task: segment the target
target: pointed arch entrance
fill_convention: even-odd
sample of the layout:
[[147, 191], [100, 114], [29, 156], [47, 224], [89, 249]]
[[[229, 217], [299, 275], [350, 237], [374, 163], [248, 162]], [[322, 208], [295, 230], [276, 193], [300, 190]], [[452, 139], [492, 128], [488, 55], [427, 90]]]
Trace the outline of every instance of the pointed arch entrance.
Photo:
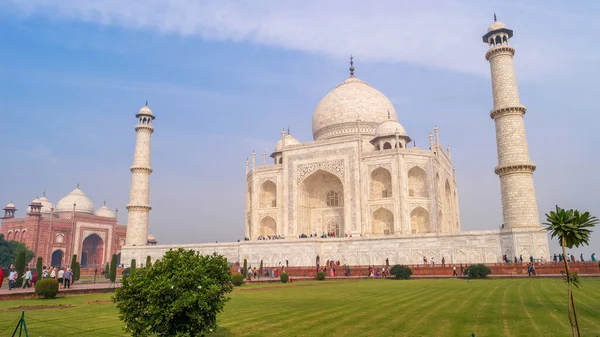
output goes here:
[[382, 207], [373, 212], [372, 219], [372, 234], [377, 235], [389, 235], [394, 233], [394, 217], [391, 211], [387, 209]]
[[324, 170], [317, 170], [305, 179], [299, 186], [298, 205], [297, 213], [298, 219], [297, 235], [308, 235], [313, 234], [334, 233], [338, 236], [344, 234], [344, 187], [342, 181], [335, 175]]
[[64, 254], [62, 250], [61, 251], [60, 249], [53, 252], [51, 258], [51, 266], [55, 267], [59, 267], [62, 266], [63, 258]]
[[81, 262], [81, 267], [91, 267], [104, 264], [103, 255], [104, 257], [104, 240], [97, 234], [92, 234], [85, 238], [82, 245]]

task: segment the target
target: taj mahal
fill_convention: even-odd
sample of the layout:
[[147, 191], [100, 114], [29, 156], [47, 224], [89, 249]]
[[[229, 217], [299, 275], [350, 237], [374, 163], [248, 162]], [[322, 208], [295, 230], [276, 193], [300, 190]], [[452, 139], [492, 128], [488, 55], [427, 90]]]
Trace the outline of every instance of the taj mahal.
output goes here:
[[315, 266], [316, 256], [323, 260], [338, 260], [351, 265], [383, 264], [386, 259], [392, 264], [418, 264], [426, 257], [450, 263], [500, 263], [503, 255], [549, 259], [548, 235], [540, 226], [533, 176], [536, 166], [530, 161], [524, 123], [525, 107], [521, 104], [513, 65], [515, 49], [509, 44], [514, 32], [495, 19], [482, 38], [488, 47], [484, 57], [490, 63], [493, 103], [489, 116], [495, 122], [498, 164], [493, 170], [500, 179], [503, 221], [501, 228], [475, 231], [462, 231], [459, 210], [459, 193], [450, 148], [442, 148], [437, 125], [430, 134], [428, 147], [419, 149], [411, 139], [411, 132], [403, 127], [393, 103], [372, 85], [356, 77], [353, 59], [350, 59], [349, 76], [329, 92], [317, 105], [312, 116], [313, 141], [301, 143], [287, 130], [282, 131], [268, 160], [266, 151], [258, 161], [256, 152], [246, 161], [245, 212], [240, 215], [240, 230], [243, 224], [246, 240], [240, 242], [173, 245], [149, 244], [148, 224], [150, 210], [151, 138], [154, 128], [155, 114], [147, 105], [137, 113], [136, 141], [132, 171], [126, 238], [118, 245], [122, 263], [127, 266], [131, 260], [160, 259], [166, 251], [182, 247], [208, 254], [215, 252], [224, 256], [232, 263], [246, 259], [253, 266], [263, 261], [266, 265]]

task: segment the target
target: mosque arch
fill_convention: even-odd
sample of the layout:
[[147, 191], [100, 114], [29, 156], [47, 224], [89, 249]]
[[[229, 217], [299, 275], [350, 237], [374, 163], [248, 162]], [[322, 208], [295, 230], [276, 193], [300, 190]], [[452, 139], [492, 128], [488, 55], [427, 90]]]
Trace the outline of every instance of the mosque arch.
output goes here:
[[16, 230], [14, 234], [14, 241], [20, 241], [21, 238], [21, 234], [19, 230]]
[[21, 233], [21, 238], [19, 239], [23, 242], [24, 242], [27, 232], [27, 230], [23, 230]]
[[64, 254], [64, 253], [61, 249], [57, 249], [52, 253], [51, 260], [51, 266], [54, 267], [61, 267], [62, 265]]
[[429, 196], [428, 189], [427, 173], [421, 168], [416, 166], [411, 168], [408, 173], [408, 177], [409, 197], [415, 197], [424, 198]]
[[342, 182], [339, 177], [332, 173], [321, 169], [314, 172], [304, 179], [300, 185], [298, 190], [297, 227], [297, 235], [303, 234], [307, 235], [328, 232], [328, 219], [334, 218], [338, 220], [339, 233], [344, 233], [344, 187]]
[[6, 238], [7, 241], [12, 240], [12, 237], [14, 237], [13, 232], [11, 229], [10, 231], [8, 231]]
[[495, 38], [495, 44], [498, 45], [502, 45], [502, 40], [500, 36], [501, 35], [497, 35]]
[[94, 233], [95, 234], [91, 234], [84, 239], [82, 243], [81, 260], [81, 267], [90, 267], [100, 265], [104, 263], [103, 255], [104, 257], [104, 241], [99, 235]]
[[267, 180], [261, 186], [259, 194], [259, 198], [260, 202], [259, 204], [261, 208], [276, 207], [277, 199], [277, 188], [274, 182]]
[[62, 234], [57, 234], [55, 237], [55, 243], [63, 243], [64, 241], [64, 235]]
[[383, 144], [383, 148], [384, 150], [388, 149], [392, 149], [392, 144], [391, 146], [390, 142], [386, 142]]
[[377, 235], [389, 235], [394, 234], [394, 218], [393, 213], [389, 210], [385, 208], [381, 207], [374, 211], [372, 215], [372, 234]]
[[372, 171], [371, 176], [371, 182], [370, 199], [379, 199], [392, 197], [392, 177], [390, 172], [386, 168], [380, 167]]
[[276, 235], [276, 223], [275, 219], [269, 216], [265, 216], [267, 217], [262, 218], [260, 222], [260, 228], [259, 232], [263, 237], [272, 236]]
[[412, 210], [410, 216], [410, 220], [412, 233], [430, 233], [431, 231], [429, 212], [422, 207], [419, 206]]

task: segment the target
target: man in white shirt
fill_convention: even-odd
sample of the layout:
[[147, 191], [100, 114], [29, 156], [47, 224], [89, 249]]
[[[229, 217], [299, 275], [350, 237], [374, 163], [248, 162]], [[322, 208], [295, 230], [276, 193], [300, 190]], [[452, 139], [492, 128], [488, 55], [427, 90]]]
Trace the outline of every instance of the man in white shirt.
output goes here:
[[31, 287], [31, 283], [32, 275], [31, 270], [28, 268], [27, 267], [25, 273], [24, 277], [25, 279], [24, 281], [23, 288], [29, 288]]
[[63, 284], [64, 280], [64, 273], [65, 273], [63, 268], [59, 268], [61, 269], [58, 272], [58, 279], [59, 289], [62, 284]]
[[18, 272], [16, 272], [14, 268], [12, 268], [10, 273], [9, 274], [8, 280], [9, 290], [12, 290], [14, 287], [15, 289], [15, 283], [18, 277]]

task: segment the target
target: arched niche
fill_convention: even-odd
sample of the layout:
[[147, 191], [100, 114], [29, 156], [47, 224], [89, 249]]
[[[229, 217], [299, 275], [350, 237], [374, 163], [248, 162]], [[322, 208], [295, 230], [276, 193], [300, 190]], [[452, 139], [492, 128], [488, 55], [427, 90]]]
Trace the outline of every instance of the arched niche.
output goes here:
[[260, 229], [259, 231], [260, 235], [264, 236], [264, 237], [276, 235], [277, 231], [276, 229], [277, 225], [275, 219], [269, 216], [267, 216], [260, 220]]
[[385, 208], [379, 208], [373, 212], [372, 217], [372, 234], [377, 235], [390, 235], [394, 233], [394, 217], [392, 212]]
[[259, 197], [260, 203], [259, 202], [260, 208], [277, 207], [277, 187], [272, 181], [268, 180], [261, 184]]
[[409, 197], [414, 197], [425, 198], [429, 196], [428, 185], [428, 181], [426, 172], [422, 168], [415, 166], [409, 170], [408, 175], [408, 179]]
[[371, 184], [370, 195], [371, 199], [379, 199], [392, 197], [392, 177], [390, 172], [386, 168], [380, 167], [372, 171], [371, 176]]
[[413, 233], [430, 233], [431, 231], [429, 212], [422, 207], [418, 207], [414, 208], [410, 215], [411, 229]]

